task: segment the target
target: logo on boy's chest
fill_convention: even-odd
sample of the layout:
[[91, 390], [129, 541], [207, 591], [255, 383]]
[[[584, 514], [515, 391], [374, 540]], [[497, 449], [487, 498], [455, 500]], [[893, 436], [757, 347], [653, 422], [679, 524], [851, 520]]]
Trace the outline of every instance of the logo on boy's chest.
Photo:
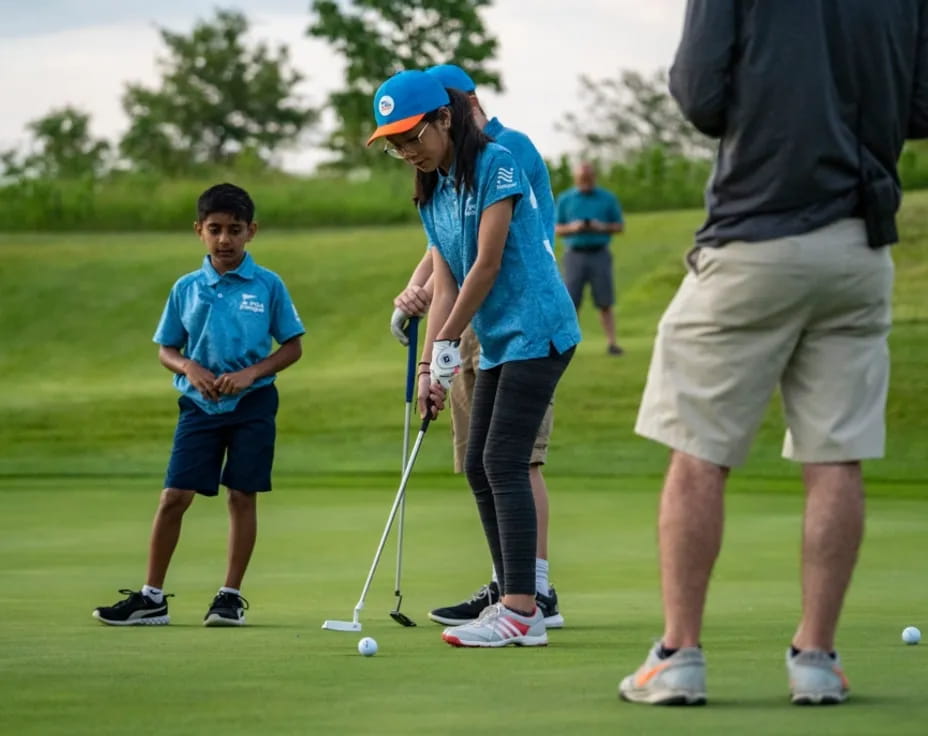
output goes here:
[[476, 216], [477, 212], [477, 205], [475, 200], [472, 195], [468, 195], [465, 201], [464, 208], [464, 217], [471, 217]]
[[248, 311], [259, 314], [263, 314], [265, 311], [265, 304], [259, 300], [259, 295], [248, 293], [242, 293], [239, 308], [240, 311]]

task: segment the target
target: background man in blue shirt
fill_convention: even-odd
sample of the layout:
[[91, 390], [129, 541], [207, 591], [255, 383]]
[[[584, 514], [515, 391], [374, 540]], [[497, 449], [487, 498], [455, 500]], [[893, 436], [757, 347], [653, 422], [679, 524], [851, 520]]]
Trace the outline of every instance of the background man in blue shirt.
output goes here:
[[596, 185], [596, 172], [591, 162], [581, 162], [574, 171], [575, 186], [558, 196], [555, 233], [563, 238], [566, 247], [562, 262], [564, 279], [576, 309], [580, 308], [585, 284], [590, 283], [593, 301], [599, 311], [600, 318], [607, 341], [607, 352], [611, 355], [621, 355], [623, 351], [617, 343], [613, 308], [615, 297], [612, 257], [609, 247], [612, 236], [625, 230], [621, 207], [615, 195]]

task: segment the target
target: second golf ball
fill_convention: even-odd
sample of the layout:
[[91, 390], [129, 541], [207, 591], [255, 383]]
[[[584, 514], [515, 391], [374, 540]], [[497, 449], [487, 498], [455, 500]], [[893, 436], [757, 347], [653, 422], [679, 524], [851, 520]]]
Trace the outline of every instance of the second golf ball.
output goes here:
[[913, 626], [907, 626], [902, 633], [902, 639], [904, 643], [911, 645], [918, 644], [921, 638], [921, 633], [919, 629]]
[[370, 637], [363, 637], [358, 644], [358, 650], [360, 654], [367, 657], [372, 656], [378, 651], [378, 646], [376, 641]]

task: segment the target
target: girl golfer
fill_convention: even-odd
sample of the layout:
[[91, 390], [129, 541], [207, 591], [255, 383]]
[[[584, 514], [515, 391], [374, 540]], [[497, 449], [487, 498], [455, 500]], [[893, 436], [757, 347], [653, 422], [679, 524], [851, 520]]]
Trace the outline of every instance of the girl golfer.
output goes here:
[[475, 622], [443, 631], [443, 639], [454, 646], [497, 647], [513, 644], [535, 646], [548, 644], [543, 617], [535, 602], [536, 515], [529, 479], [529, 463], [535, 436], [555, 389], [581, 337], [574, 307], [562, 281], [528, 180], [508, 150], [492, 142], [475, 124], [466, 95], [446, 90], [437, 79], [421, 71], [406, 71], [389, 78], [376, 92], [373, 104], [377, 128], [368, 142], [384, 138], [385, 152], [415, 166], [415, 200], [432, 250], [434, 291], [419, 378], [419, 405], [423, 415], [430, 403], [435, 413], [444, 407], [445, 393], [460, 366], [459, 337], [471, 322], [483, 349], [472, 404], [465, 472], [474, 494], [502, 591], [501, 601], [487, 608]]

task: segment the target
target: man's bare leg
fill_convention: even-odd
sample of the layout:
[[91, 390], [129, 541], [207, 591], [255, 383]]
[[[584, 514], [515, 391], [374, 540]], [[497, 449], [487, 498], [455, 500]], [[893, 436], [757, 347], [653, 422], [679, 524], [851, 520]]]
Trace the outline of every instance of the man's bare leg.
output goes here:
[[678, 451], [673, 451], [661, 498], [659, 518], [659, 542], [665, 626], [662, 644], [667, 650], [698, 646], [709, 579], [721, 545], [724, 512], [723, 495], [728, 473], [727, 469]]
[[807, 464], [802, 471], [807, 491], [802, 550], [802, 617], [793, 641], [795, 647], [802, 650], [812, 649], [830, 652], [834, 650], [835, 633], [844, 599], [857, 558], [863, 535], [865, 502], [860, 462], [833, 464]]

